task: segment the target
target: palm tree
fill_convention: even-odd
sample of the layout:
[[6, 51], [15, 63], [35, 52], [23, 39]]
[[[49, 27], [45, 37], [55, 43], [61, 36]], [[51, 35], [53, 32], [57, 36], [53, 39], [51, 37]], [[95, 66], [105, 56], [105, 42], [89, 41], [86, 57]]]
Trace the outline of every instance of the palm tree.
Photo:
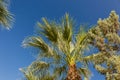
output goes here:
[[98, 53], [91, 55], [87, 57], [86, 56], [86, 60], [90, 59], [94, 63], [94, 67], [95, 67], [97, 71], [104, 75], [105, 75], [106, 79], [107, 80], [120, 80], [120, 54], [119, 56], [120, 50], [120, 33], [119, 35], [120, 29], [119, 16], [114, 12], [116, 11], [112, 11], [110, 14], [110, 16], [106, 19], [102, 20], [100, 19], [99, 18], [98, 23], [93, 30], [92, 28], [90, 32], [89, 30], [89, 40], [91, 45], [99, 49]]
[[[85, 77], [85, 80], [87, 80], [89, 79], [89, 75], [90, 73], [84, 60], [84, 54], [83, 56], [84, 51], [87, 47], [87, 38], [88, 36], [84, 28], [81, 27], [79, 32], [76, 35], [73, 31], [73, 26], [74, 26], [72, 17], [70, 19], [68, 14], [66, 14], [64, 18], [62, 20], [61, 24], [54, 21], [50, 21], [50, 23], [47, 19], [43, 18], [43, 23], [38, 23], [39, 30], [38, 31], [38, 35], [34, 36], [28, 37], [23, 41], [23, 45], [26, 46], [30, 46], [34, 47], [38, 49], [39, 53], [37, 61], [34, 62], [25, 70], [22, 69], [22, 71], [26, 76], [27, 78], [28, 80], [41, 80], [42, 77], [42, 80], [47, 80], [49, 79], [43, 79], [44, 77], [49, 76], [50, 79], [49, 80], [64, 80], [62, 79], [69, 80], [82, 80], [82, 73]], [[27, 76], [31, 76], [30, 75], [34, 76], [34, 78], [34, 79], [28, 78]], [[36, 77], [38, 78], [35, 79], [35, 78]]]
[[6, 29], [10, 29], [10, 27], [11, 29], [10, 24], [12, 20], [12, 16], [10, 12], [9, 12], [7, 7], [8, 1], [6, 0], [0, 0], [0, 25], [3, 25]]

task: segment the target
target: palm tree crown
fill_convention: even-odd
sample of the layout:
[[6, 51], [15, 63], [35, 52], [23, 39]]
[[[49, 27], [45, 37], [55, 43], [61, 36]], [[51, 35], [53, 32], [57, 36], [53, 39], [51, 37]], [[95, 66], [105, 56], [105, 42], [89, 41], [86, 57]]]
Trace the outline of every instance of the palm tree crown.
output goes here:
[[[89, 72], [85, 63], [84, 64], [83, 56], [84, 58], [83, 53], [84, 49], [86, 49], [87, 45], [87, 36], [88, 36], [84, 29], [84, 28], [81, 27], [79, 32], [76, 35], [73, 31], [73, 26], [74, 26], [72, 17], [71, 19], [67, 13], [64, 18], [62, 20], [61, 24], [58, 23], [54, 21], [48, 21], [47, 19], [43, 18], [43, 23], [39, 23], [38, 21], [39, 30], [38, 31], [38, 35], [36, 36], [29, 37], [24, 40], [23, 43], [24, 46], [32, 46], [40, 50], [39, 51], [38, 59], [29, 66], [26, 70], [22, 69], [23, 74], [24, 73], [28, 80], [48, 80], [64, 80], [62, 79], [71, 80], [82, 80], [80, 74], [84, 74], [86, 80], [88, 79], [89, 73]], [[32, 78], [29, 78], [33, 76], [37, 77], [33, 79]], [[45, 77], [49, 79], [44, 79]], [[77, 66], [78, 65], [80, 66]]]

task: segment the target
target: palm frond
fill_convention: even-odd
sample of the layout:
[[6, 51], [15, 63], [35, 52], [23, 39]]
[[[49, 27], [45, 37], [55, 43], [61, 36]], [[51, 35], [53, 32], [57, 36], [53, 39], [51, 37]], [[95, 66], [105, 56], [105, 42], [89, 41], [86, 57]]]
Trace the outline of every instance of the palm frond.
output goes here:
[[52, 42], [56, 43], [58, 39], [58, 34], [59, 30], [57, 26], [56, 28], [57, 24], [53, 22], [51, 22], [51, 23], [47, 21], [48, 20], [44, 18], [42, 19], [44, 23], [45, 24], [38, 23], [38, 27], [39, 26], [41, 30], [40, 34], [43, 34], [46, 38]]
[[25, 78], [25, 80], [37, 80], [37, 77], [33, 75], [33, 73], [32, 72], [28, 72], [26, 69], [20, 68], [20, 71], [24, 74]]
[[72, 39], [72, 38], [73, 30], [72, 32], [73, 28], [72, 30], [73, 24], [73, 22], [71, 18], [69, 18], [69, 14], [67, 14], [66, 13], [65, 18], [62, 22], [63, 30], [63, 39], [69, 43]]
[[91, 72], [86, 68], [79, 68], [79, 73], [83, 75], [84, 77], [84, 79], [89, 80], [89, 78], [91, 74]]
[[36, 61], [32, 63], [28, 68], [28, 70], [30, 69], [34, 69], [32, 70], [35, 71], [42, 69], [48, 69], [49, 68], [49, 64], [45, 62], [41, 61]]
[[31, 46], [41, 49], [43, 52], [48, 52], [49, 50], [48, 46], [43, 40], [41, 37], [28, 37], [30, 38], [26, 38], [23, 42], [23, 45], [24, 47]]
[[72, 57], [76, 59], [81, 58], [81, 55], [84, 55], [82, 53], [85, 48], [86, 50], [87, 44], [87, 37], [88, 39], [87, 35], [88, 36], [84, 29], [81, 27], [81, 29], [77, 35], [76, 38], [76, 43], [75, 43], [73, 51], [71, 52], [72, 56]]
[[98, 52], [98, 53], [87, 56], [83, 58], [83, 63], [84, 61], [88, 63], [91, 62], [96, 63], [94, 64], [99, 64], [103, 63], [106, 59], [107, 54], [106, 53]]
[[7, 29], [12, 28], [10, 27], [10, 23], [11, 23], [13, 19], [12, 15], [8, 10], [6, 4], [7, 6], [6, 1], [7, 0], [0, 0], [0, 24], [2, 25]]
[[56, 66], [54, 70], [54, 75], [57, 77], [55, 78], [60, 78], [61, 77], [65, 78], [65, 74], [67, 74], [67, 65], [64, 65], [60, 66]]
[[[49, 71], [48, 72], [49, 64], [45, 62], [42, 61], [36, 61], [32, 63], [30, 66], [25, 69], [20, 69], [21, 72], [23, 72], [26, 78], [27, 78], [27, 80], [41, 80], [42, 79], [42, 80], [46, 80], [51, 78], [53, 78], [51, 75], [49, 75]], [[42, 78], [43, 78], [43, 79]]]

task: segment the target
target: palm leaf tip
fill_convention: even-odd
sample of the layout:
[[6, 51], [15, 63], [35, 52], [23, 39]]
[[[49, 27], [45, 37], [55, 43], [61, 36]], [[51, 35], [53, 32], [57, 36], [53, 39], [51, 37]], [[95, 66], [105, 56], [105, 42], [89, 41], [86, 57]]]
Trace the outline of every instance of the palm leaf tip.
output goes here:
[[38, 48], [42, 50], [44, 52], [48, 52], [49, 48], [47, 44], [45, 43], [41, 37], [28, 37], [30, 38], [26, 38], [23, 42], [23, 46], [25, 47], [29, 47], [29, 46]]
[[73, 30], [72, 32], [73, 22], [71, 18], [70, 18], [68, 13], [66, 13], [64, 19], [62, 23], [63, 25], [63, 36], [64, 40], [68, 41], [69, 43], [71, 41], [72, 37]]
[[19, 68], [19, 71], [23, 72], [23, 69], [21, 68]]

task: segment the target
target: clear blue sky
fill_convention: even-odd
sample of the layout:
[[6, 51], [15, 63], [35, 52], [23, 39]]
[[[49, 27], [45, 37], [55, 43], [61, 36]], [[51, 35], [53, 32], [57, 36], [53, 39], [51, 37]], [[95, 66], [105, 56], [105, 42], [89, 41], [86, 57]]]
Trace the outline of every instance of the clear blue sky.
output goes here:
[[[59, 19], [67, 12], [72, 16], [73, 16], [79, 26], [80, 23], [90, 23], [88, 24], [93, 25], [97, 23], [98, 18], [104, 18], [108, 16], [111, 10], [115, 10], [120, 16], [120, 0], [11, 0], [10, 9], [10, 10], [14, 15], [15, 21], [13, 25], [13, 28], [9, 31], [2, 29], [0, 31], [0, 80], [20, 80], [20, 79], [22, 76], [21, 72], [18, 69], [22, 67], [28, 66], [34, 59], [34, 58], [30, 49], [23, 49], [25, 48], [21, 47], [21, 44], [24, 38], [33, 34], [36, 22], [41, 20], [42, 17], [46, 17], [50, 19]], [[92, 79], [90, 80], [104, 80], [103, 77], [93, 70], [94, 73]]]

